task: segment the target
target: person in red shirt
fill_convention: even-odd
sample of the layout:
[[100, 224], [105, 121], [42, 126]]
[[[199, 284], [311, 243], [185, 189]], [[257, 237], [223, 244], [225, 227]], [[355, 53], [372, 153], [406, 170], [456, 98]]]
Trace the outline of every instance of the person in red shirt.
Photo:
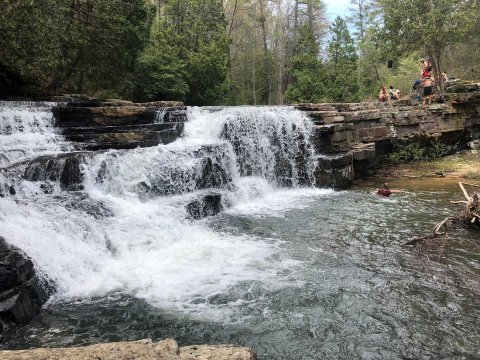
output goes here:
[[404, 192], [401, 190], [394, 190], [389, 187], [388, 183], [384, 183], [383, 187], [377, 190], [377, 193], [378, 195], [387, 197], [391, 195], [393, 193], [397, 193]]

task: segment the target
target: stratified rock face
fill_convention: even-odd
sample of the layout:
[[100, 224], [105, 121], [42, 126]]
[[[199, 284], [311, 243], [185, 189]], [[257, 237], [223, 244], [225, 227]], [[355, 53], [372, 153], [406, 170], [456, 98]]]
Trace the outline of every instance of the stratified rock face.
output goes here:
[[129, 149], [137, 147], [145, 147], [172, 142], [180, 136], [183, 130], [183, 125], [186, 120], [186, 109], [181, 102], [161, 102], [137, 103], [115, 100], [103, 102], [96, 99], [82, 98], [52, 108], [58, 127], [62, 128], [62, 133], [67, 140], [77, 143], [79, 148], [88, 150], [111, 149]]
[[353, 167], [352, 163], [353, 157], [353, 152], [349, 151], [331, 155], [321, 155], [317, 157], [317, 166], [315, 171], [316, 185], [318, 187], [331, 187], [340, 189], [348, 187], [351, 183], [351, 179], [353, 178]]
[[7, 243], [4, 239], [0, 237], [0, 332], [7, 329], [11, 323], [22, 324], [26, 324], [39, 312], [41, 307], [48, 299], [48, 295], [34, 271], [34, 267], [32, 261], [24, 256], [20, 251]]
[[437, 103], [424, 107], [420, 105], [410, 105], [408, 100], [385, 103], [378, 102], [362, 103], [318, 104], [296, 104], [296, 108], [306, 112], [313, 122], [311, 141], [318, 156], [315, 176], [316, 186], [332, 186], [338, 188], [347, 187], [355, 176], [366, 174], [383, 162], [386, 155], [393, 151], [394, 143], [400, 141], [428, 144], [434, 141], [440, 141], [453, 151], [468, 147], [474, 148], [480, 137], [480, 84], [473, 83], [463, 84], [450, 84], [448, 90], [464, 92], [446, 94], [447, 103]]
[[176, 342], [172, 339], [168, 339], [157, 342], [153, 342], [149, 339], [139, 341], [98, 344], [84, 347], [21, 350], [11, 351], [0, 351], [0, 358], [4, 360], [55, 360], [59, 359], [78, 360], [83, 360], [87, 359], [96, 360], [129, 360], [133, 359], [152, 360], [246, 360], [256, 360], [256, 355], [255, 351], [249, 348], [241, 347], [236, 347], [232, 345], [197, 345], [179, 348]]

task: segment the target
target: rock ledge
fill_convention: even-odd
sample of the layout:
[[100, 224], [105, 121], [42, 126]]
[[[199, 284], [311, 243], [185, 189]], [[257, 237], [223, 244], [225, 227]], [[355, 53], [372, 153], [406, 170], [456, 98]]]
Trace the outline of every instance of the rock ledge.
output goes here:
[[252, 349], [244, 347], [236, 347], [232, 345], [195, 345], [179, 348], [175, 340], [171, 339], [154, 342], [150, 339], [138, 340], [140, 341], [106, 343], [82, 347], [60, 348], [44, 348], [24, 350], [6, 351], [0, 351], [0, 358], [4, 360], [54, 360], [58, 359], [81, 360], [131, 360], [135, 359], [148, 360], [257, 360], [256, 352]]

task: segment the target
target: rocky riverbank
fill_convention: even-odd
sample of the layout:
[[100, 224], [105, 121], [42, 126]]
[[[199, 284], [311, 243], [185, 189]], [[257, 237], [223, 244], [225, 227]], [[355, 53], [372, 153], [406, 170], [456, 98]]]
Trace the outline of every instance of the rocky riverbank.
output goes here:
[[10, 351], [0, 351], [0, 358], [4, 360], [54, 360], [58, 359], [81, 360], [91, 359], [94, 360], [129, 360], [133, 359], [152, 360], [253, 360], [257, 359], [256, 352], [252, 349], [244, 347], [236, 347], [232, 345], [195, 345], [183, 347], [179, 347], [174, 339], [168, 339], [157, 342], [154, 342], [150, 339], [143, 340], [128, 342], [120, 342], [100, 344], [82, 347], [60, 348], [48, 348]]

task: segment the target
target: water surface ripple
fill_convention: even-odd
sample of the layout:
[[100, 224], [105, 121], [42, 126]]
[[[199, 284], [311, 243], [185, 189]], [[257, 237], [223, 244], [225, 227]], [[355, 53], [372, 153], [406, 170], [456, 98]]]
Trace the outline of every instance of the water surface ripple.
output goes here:
[[[203, 221], [213, 232], [236, 235], [240, 234], [276, 243], [277, 249], [269, 261], [276, 263], [279, 258], [290, 259], [292, 266], [279, 268], [274, 281], [250, 280], [241, 281], [221, 292], [191, 299], [192, 303], [216, 311], [217, 316], [211, 316], [211, 312], [188, 313], [155, 307], [142, 300], [117, 292], [105, 297], [52, 301], [30, 325], [22, 329], [2, 346], [9, 349], [37, 346], [67, 346], [110, 341], [174, 337], [180, 344], [207, 343], [229, 343], [254, 347], [262, 359], [480, 359], [480, 340], [478, 324], [480, 313], [480, 295], [472, 282], [478, 281], [480, 253], [465, 242], [450, 241], [442, 261], [423, 262], [401, 245], [411, 237], [429, 232], [434, 224], [452, 212], [450, 201], [454, 189], [436, 189], [411, 190], [390, 198], [381, 198], [365, 190], [338, 192], [320, 191], [307, 194], [301, 190], [278, 191], [275, 196], [258, 201], [235, 206], [216, 217]], [[454, 231], [452, 236], [479, 242], [478, 234], [468, 229]]]

